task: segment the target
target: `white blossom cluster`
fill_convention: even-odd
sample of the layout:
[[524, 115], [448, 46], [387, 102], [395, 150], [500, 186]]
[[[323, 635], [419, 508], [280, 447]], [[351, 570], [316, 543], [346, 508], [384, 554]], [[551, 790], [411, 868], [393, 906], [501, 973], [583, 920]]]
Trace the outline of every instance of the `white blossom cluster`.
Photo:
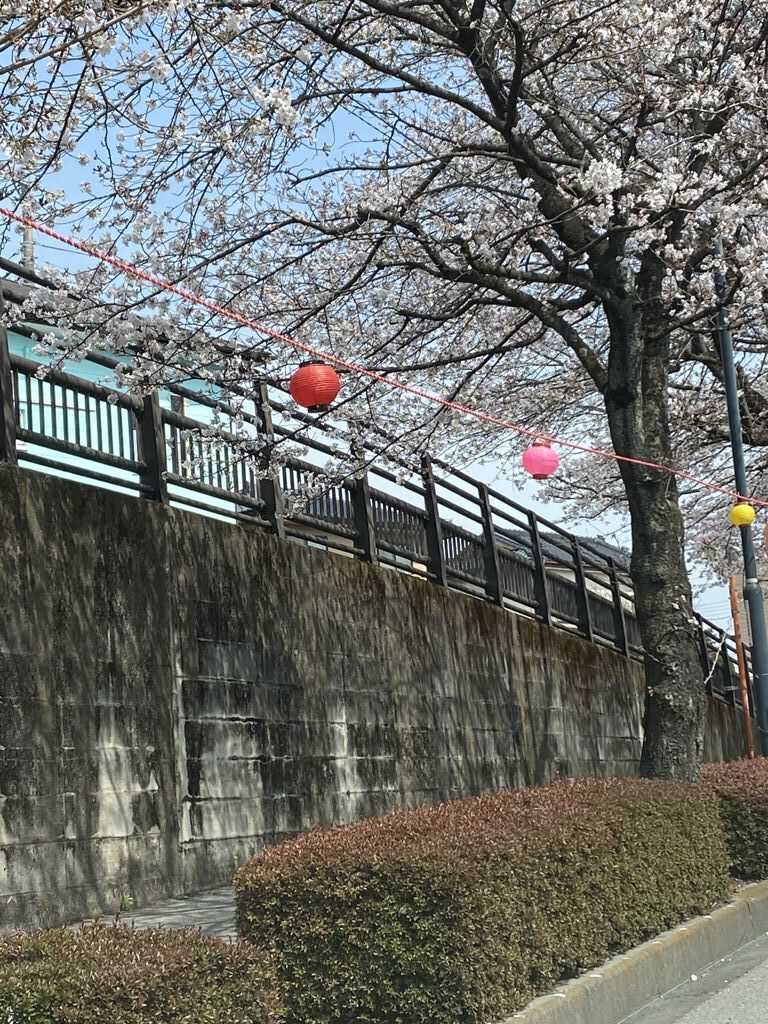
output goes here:
[[[617, 341], [635, 309], [634, 329], [664, 341], [666, 411], [672, 438], [651, 450], [720, 484], [728, 478], [723, 408], [712, 319], [717, 303], [713, 273], [724, 268], [754, 447], [749, 457], [757, 481], [768, 464], [768, 392], [766, 388], [768, 301], [768, 89], [764, 5], [756, 0], [630, 0], [597, 5], [590, 0], [489, 0], [471, 25], [464, 2], [398, 6], [374, 0], [255, 3], [174, 2], [61, 4], [44, 14], [35, 0], [2, 6], [3, 104], [0, 144], [5, 206], [14, 204], [224, 308], [336, 355], [530, 429], [609, 447], [603, 377], [616, 368]], [[81, 354], [91, 345], [137, 353], [121, 380], [139, 391], [196, 373], [214, 386], [250, 385], [264, 375], [284, 384], [301, 357], [288, 346], [103, 265], [72, 261], [61, 291], [37, 295], [39, 317], [64, 329], [40, 342], [46, 349]], [[340, 412], [356, 442], [397, 458], [431, 448], [464, 459], [507, 460], [514, 479], [525, 438], [351, 373], [346, 375]], [[551, 492], [587, 515], [625, 500], [615, 464], [574, 457], [565, 461]], [[681, 489], [695, 555], [703, 555], [724, 502]], [[226, 355], [215, 342], [236, 342]]]

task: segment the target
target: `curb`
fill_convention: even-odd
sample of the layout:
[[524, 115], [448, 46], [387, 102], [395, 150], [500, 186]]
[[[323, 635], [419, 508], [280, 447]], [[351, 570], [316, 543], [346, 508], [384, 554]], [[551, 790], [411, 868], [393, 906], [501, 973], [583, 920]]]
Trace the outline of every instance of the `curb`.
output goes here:
[[690, 978], [768, 931], [768, 881], [745, 886], [730, 903], [706, 915], [695, 918], [615, 958], [564, 985], [556, 992], [537, 998], [524, 1009], [506, 1018], [501, 1024], [617, 1024]]

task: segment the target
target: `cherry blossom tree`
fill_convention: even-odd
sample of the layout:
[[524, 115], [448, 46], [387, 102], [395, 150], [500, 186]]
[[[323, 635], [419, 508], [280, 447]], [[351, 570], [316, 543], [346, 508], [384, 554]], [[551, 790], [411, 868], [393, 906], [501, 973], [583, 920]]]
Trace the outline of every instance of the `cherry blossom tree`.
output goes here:
[[[4, 194], [42, 218], [72, 225], [140, 265], [319, 348], [529, 428], [611, 448], [625, 458], [674, 466], [729, 485], [713, 279], [718, 241], [725, 249], [729, 312], [738, 344], [746, 439], [761, 447], [768, 442], [765, 323], [768, 264], [768, 12], [759, 0], [621, 0], [407, 0], [272, 0], [271, 4], [178, 2], [72, 8], [63, 3], [48, 15], [32, 2], [16, 4], [0, 42], [4, 61]], [[622, 502], [629, 512], [633, 538], [632, 575], [647, 670], [646, 735], [641, 767], [644, 774], [694, 778], [702, 755], [704, 693], [685, 557], [685, 511], [703, 557], [725, 518], [722, 500], [707, 500], [666, 472], [633, 463], [572, 458], [551, 493], [584, 509]], [[284, 375], [296, 354], [265, 337], [251, 340], [229, 322], [122, 279], [103, 266], [74, 276], [81, 293], [100, 298], [99, 311], [82, 301], [59, 311], [73, 323], [97, 322], [99, 343], [140, 344], [157, 379], [194, 360], [210, 374], [212, 336], [255, 345], [273, 377]], [[378, 383], [348, 375], [344, 410], [372, 448], [385, 429], [416, 449], [428, 443], [461, 456], [505, 458], [519, 451], [520, 438], [442, 409], [430, 409]], [[218, 382], [254, 374], [236, 355], [218, 363]], [[766, 462], [758, 446], [752, 463], [760, 488]], [[71, 165], [88, 165], [79, 190], [72, 187]]]

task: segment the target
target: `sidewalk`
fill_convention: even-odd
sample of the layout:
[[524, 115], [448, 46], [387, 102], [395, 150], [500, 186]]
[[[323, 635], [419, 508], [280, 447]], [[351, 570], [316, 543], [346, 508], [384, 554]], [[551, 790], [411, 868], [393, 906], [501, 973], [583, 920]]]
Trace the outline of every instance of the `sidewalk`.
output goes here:
[[201, 928], [205, 934], [222, 939], [236, 939], [234, 890], [230, 887], [164, 901], [153, 906], [139, 910], [125, 912], [120, 919], [126, 923], [134, 923], [137, 927], [190, 928]]

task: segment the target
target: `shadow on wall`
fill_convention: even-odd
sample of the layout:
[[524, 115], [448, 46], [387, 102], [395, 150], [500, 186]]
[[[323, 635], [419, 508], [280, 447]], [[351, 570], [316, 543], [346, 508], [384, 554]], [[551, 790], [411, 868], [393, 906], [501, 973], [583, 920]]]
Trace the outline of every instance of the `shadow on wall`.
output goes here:
[[[0, 694], [1, 928], [50, 924], [99, 913], [228, 882], [236, 865], [266, 843], [315, 825], [382, 813], [389, 809], [573, 776], [635, 773], [640, 751], [642, 667], [619, 655], [533, 621], [396, 573], [301, 547], [249, 530], [77, 484], [0, 466], [0, 496], [5, 514], [0, 555], [6, 586], [0, 599]], [[719, 754], [736, 754], [732, 710], [718, 708]]]
[[162, 525], [154, 515], [158, 529], [150, 551], [141, 535], [148, 525], [146, 516], [117, 515], [102, 503], [98, 491], [76, 486], [48, 488], [49, 481], [3, 469], [1, 483], [6, 525], [0, 544], [3, 581], [0, 615], [0, 684], [3, 709], [0, 719], [0, 809], [0, 925], [5, 928], [27, 923], [52, 924], [82, 912], [112, 914], [136, 891], [151, 899], [169, 891], [169, 881], [179, 874], [173, 749], [172, 696], [168, 687], [169, 630]]

